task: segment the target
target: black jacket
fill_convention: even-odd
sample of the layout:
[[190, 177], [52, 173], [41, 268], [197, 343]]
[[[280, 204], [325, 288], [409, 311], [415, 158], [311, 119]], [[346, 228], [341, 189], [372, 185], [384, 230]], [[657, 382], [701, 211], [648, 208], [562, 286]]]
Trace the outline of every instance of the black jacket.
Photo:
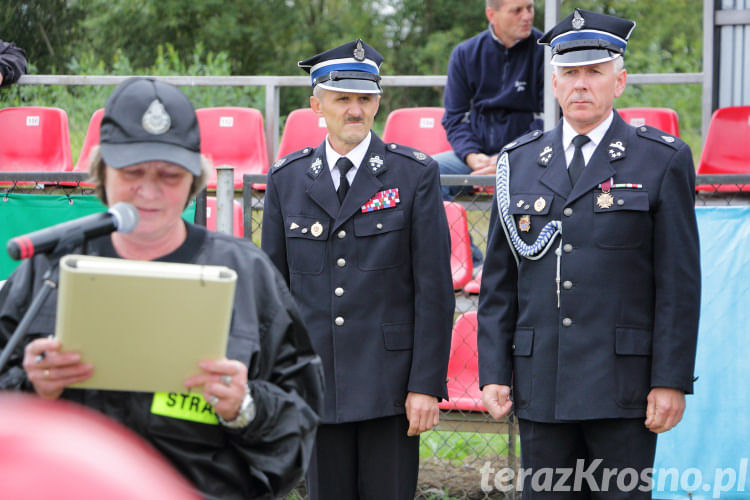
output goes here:
[[[631, 127], [615, 113], [612, 123], [575, 186], [571, 188], [562, 147], [562, 123], [548, 133], [531, 133], [506, 147], [510, 169], [510, 215], [521, 239], [531, 245], [548, 221], [562, 221], [562, 235], [556, 238], [549, 251], [537, 260], [522, 259], [517, 267], [494, 203], [478, 311], [479, 384], [513, 384], [515, 413], [523, 419], [546, 422], [612, 418], [644, 418], [649, 389], [662, 386], [692, 393], [700, 298], [700, 267], [694, 201], [695, 173], [690, 148], [679, 139], [651, 127]], [[558, 308], [556, 279], [558, 247], [560, 251], [560, 304]], [[609, 199], [598, 185], [614, 178]]]
[[[271, 498], [283, 495], [297, 484], [308, 464], [322, 402], [322, 377], [320, 359], [314, 353], [295, 304], [282, 278], [261, 251], [249, 242], [188, 225], [188, 238], [178, 250], [158, 260], [199, 264], [223, 265], [234, 269], [238, 275], [227, 357], [239, 360], [248, 366], [248, 384], [256, 404], [257, 416], [246, 428], [235, 431], [217, 423], [211, 424], [154, 414], [151, 409], [155, 394], [128, 392], [73, 389], [64, 390], [63, 397], [95, 409], [130, 428], [153, 445], [208, 498], [223, 499]], [[41, 286], [40, 279], [47, 266], [43, 258], [36, 257], [21, 264], [0, 291], [0, 336], [3, 346], [18, 324], [34, 293]], [[0, 388], [14, 390], [33, 390], [21, 366], [23, 350], [22, 344], [0, 377]], [[53, 293], [32, 325], [24, 345], [41, 336], [54, 333], [56, 297]], [[85, 253], [109, 257], [117, 257], [108, 236], [91, 241]], [[186, 398], [172, 394], [169, 401], [185, 409]]]
[[[270, 171], [263, 216], [262, 246], [290, 284], [315, 348], [323, 360], [326, 385], [324, 423], [351, 422], [402, 414], [408, 391], [447, 398], [445, 378], [447, 370], [454, 302], [450, 264], [450, 237], [440, 193], [437, 164], [429, 156], [407, 147], [384, 143], [374, 134], [342, 207], [338, 201], [325, 156], [325, 144], [293, 153]], [[369, 208], [363, 208], [371, 199], [389, 200], [381, 205], [371, 202]]]
[[0, 40], [0, 72], [3, 75], [2, 86], [5, 86], [15, 82], [25, 73], [27, 64], [24, 50], [18, 47], [13, 43]]

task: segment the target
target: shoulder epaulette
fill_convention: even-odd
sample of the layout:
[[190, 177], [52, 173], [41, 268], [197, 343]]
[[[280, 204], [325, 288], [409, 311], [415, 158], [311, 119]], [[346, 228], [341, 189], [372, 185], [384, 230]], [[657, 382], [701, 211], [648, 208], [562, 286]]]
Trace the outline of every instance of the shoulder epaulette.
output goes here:
[[427, 165], [431, 157], [431, 156], [419, 150], [404, 145], [393, 143], [388, 143], [385, 150], [396, 153], [416, 161], [420, 164]]
[[293, 152], [279, 159], [273, 163], [271, 167], [270, 172], [272, 174], [276, 172], [288, 164], [296, 160], [310, 155], [314, 150], [314, 148], [308, 147], [303, 149]]
[[679, 149], [683, 142], [680, 138], [674, 136], [656, 128], [647, 125], [644, 125], [636, 127], [636, 132], [638, 136], [645, 138], [670, 147], [676, 150]]
[[535, 130], [522, 136], [507, 144], [502, 148], [501, 153], [515, 149], [524, 145], [532, 142], [540, 138], [544, 135], [542, 131], [538, 130]]

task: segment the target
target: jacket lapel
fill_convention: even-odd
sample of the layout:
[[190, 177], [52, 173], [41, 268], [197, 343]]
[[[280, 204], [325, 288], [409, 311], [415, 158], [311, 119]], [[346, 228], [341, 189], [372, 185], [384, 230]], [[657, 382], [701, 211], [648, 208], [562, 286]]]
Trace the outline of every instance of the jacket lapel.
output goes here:
[[[313, 179], [309, 184], [306, 191], [309, 197], [318, 205], [333, 219], [335, 219], [339, 210], [339, 204], [332, 180], [329, 168], [326, 161], [325, 148], [325, 140], [315, 151], [312, 156], [311, 166], [307, 171], [307, 175]], [[320, 162], [318, 168], [314, 168], [315, 162]]]
[[562, 121], [560, 121], [554, 131], [551, 138], [548, 142], [542, 143], [542, 151], [547, 146], [552, 147], [552, 155], [545, 170], [540, 178], [541, 183], [563, 198], [567, 198], [570, 193], [572, 188], [566, 167], [565, 154], [562, 143]]
[[[332, 231], [336, 230], [347, 220], [360, 210], [362, 206], [384, 187], [378, 177], [388, 168], [383, 162], [385, 158], [385, 144], [372, 132], [369, 149], [358, 169], [353, 182], [336, 217]], [[372, 163], [373, 158], [379, 158], [379, 163]]]
[[608, 147], [615, 137], [624, 137], [626, 133], [625, 127], [628, 127], [615, 111], [612, 124], [597, 147], [573, 189], [567, 201], [569, 203], [590, 192], [601, 183], [614, 176], [615, 170], [611, 164], [612, 161], [617, 161], [608, 155]]

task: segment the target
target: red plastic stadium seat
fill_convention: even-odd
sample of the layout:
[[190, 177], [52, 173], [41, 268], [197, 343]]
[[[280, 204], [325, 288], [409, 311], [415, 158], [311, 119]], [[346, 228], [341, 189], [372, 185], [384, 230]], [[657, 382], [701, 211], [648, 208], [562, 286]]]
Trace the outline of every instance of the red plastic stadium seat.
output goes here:
[[89, 168], [89, 156], [92, 148], [100, 143], [100, 127], [104, 112], [104, 108], [99, 108], [92, 114], [82, 148], [80, 155], [73, 170], [77, 172], [87, 172]]
[[[244, 236], [243, 215], [243, 209], [241, 204], [237, 200], [233, 200], [233, 235], [240, 238]], [[216, 231], [217, 223], [216, 211], [217, 207], [217, 201], [215, 197], [207, 197], [206, 202], [206, 208], [207, 212], [206, 217], [206, 226], [208, 230]]]
[[443, 202], [450, 231], [451, 243], [451, 267], [454, 289], [458, 290], [462, 288], [471, 280], [473, 267], [466, 211], [464, 207], [458, 203], [445, 201]]
[[191, 486], [148, 444], [126, 428], [105, 417], [86, 408], [62, 401], [46, 401], [34, 396], [15, 394], [2, 394], [0, 400], [0, 498], [32, 500], [133, 500], [195, 500], [199, 498]]
[[454, 326], [452, 334], [450, 358], [448, 368], [448, 385], [449, 401], [443, 401], [438, 404], [441, 410], [487, 411], [481, 402], [481, 392], [479, 388], [478, 375], [477, 328], [477, 311], [470, 311], [459, 316]]
[[58, 108], [30, 106], [0, 109], [0, 169], [9, 172], [54, 172], [71, 171], [72, 164], [67, 115], [65, 111]]
[[680, 137], [678, 115], [674, 110], [667, 108], [653, 108], [646, 107], [642, 108], [628, 108], [616, 109], [624, 121], [629, 124], [636, 127], [644, 125], [652, 126], [677, 137]]
[[[244, 174], [262, 174], [268, 171], [268, 159], [266, 147], [266, 141], [262, 114], [257, 110], [252, 108], [230, 107], [217, 107], [196, 109], [200, 128], [201, 138], [201, 152], [212, 161], [213, 167], [224, 165], [230, 165], [234, 167], [234, 185], [236, 189], [242, 187], [242, 178]], [[216, 173], [214, 169], [208, 183], [209, 188], [216, 188]]]
[[451, 150], [445, 131], [441, 124], [441, 120], [445, 109], [437, 107], [418, 107], [393, 110], [388, 117], [384, 129], [383, 138], [384, 142], [394, 142], [415, 148], [429, 155]]
[[[708, 130], [697, 173], [701, 175], [722, 174], [750, 174], [750, 106], [736, 106], [717, 109], [714, 113]], [[741, 186], [723, 185], [718, 187], [718, 191], [746, 191], [748, 186]], [[698, 186], [698, 190], [707, 191], [715, 189], [711, 186]]]
[[327, 134], [327, 127], [324, 119], [315, 114], [310, 108], [292, 110], [287, 117], [277, 153], [277, 159], [285, 156], [290, 153], [306, 147], [316, 147], [321, 144]]
[[479, 294], [481, 286], [482, 271], [478, 271], [480, 272], [470, 281], [464, 286], [464, 292], [471, 294]]

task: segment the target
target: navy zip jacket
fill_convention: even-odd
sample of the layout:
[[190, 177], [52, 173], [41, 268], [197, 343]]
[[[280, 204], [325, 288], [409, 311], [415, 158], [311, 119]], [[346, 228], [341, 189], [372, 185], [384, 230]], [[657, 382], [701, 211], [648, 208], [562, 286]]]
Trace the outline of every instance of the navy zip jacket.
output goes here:
[[542, 34], [534, 28], [529, 37], [508, 48], [495, 39], [488, 28], [483, 32], [457, 45], [451, 54], [444, 96], [445, 113], [442, 122], [454, 151], [463, 161], [469, 153], [478, 152], [492, 155], [500, 151], [505, 144], [531, 130], [542, 129], [542, 120], [535, 117], [533, 113], [541, 113], [543, 108], [544, 50], [536, 43]]
[[26, 73], [27, 65], [24, 50], [18, 47], [13, 43], [0, 40], [0, 72], [3, 75], [2, 86], [8, 85], [17, 81], [22, 75]]

